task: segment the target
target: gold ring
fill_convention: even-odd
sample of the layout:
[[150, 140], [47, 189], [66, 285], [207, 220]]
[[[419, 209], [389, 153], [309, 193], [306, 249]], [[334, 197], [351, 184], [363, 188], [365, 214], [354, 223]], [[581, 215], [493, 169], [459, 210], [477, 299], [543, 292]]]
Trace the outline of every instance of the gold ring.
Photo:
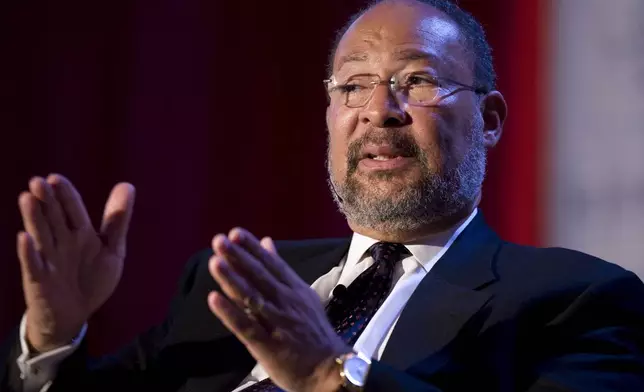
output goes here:
[[247, 315], [251, 316], [255, 313], [261, 313], [264, 307], [265, 303], [263, 297], [259, 296], [252, 296], [244, 298], [244, 311]]
[[271, 337], [276, 340], [281, 340], [283, 337], [282, 333], [281, 333], [279, 328], [274, 328], [271, 333]]

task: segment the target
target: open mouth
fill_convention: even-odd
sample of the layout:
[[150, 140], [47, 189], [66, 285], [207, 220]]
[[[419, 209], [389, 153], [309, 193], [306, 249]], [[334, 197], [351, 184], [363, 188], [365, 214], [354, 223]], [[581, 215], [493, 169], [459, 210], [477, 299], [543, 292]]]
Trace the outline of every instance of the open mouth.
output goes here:
[[395, 146], [389, 145], [366, 145], [361, 152], [361, 159], [366, 159], [380, 161], [386, 161], [398, 158], [410, 158], [412, 154], [404, 149]]
[[360, 163], [363, 169], [370, 170], [391, 170], [405, 166], [413, 161], [411, 154], [404, 150], [393, 146], [373, 146], [366, 146], [362, 151]]
[[377, 154], [379, 155], [373, 154], [367, 154], [366, 158], [378, 161], [386, 161], [398, 158], [403, 156], [397, 155], [391, 155]]

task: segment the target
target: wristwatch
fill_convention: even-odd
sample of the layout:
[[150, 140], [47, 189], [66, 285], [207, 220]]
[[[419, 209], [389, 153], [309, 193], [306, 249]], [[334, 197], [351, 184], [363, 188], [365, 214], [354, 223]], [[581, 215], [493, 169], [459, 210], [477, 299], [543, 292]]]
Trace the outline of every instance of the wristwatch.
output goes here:
[[337, 357], [336, 360], [343, 383], [340, 391], [357, 392], [363, 392], [371, 362], [370, 359], [364, 355], [358, 352], [351, 352]]

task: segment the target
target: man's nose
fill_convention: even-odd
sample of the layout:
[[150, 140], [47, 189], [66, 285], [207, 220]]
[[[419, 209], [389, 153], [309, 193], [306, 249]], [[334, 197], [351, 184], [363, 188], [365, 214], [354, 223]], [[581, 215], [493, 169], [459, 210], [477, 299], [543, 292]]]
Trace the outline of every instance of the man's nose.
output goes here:
[[382, 84], [375, 86], [371, 97], [361, 112], [359, 117], [361, 122], [370, 124], [376, 127], [383, 128], [400, 126], [404, 124], [406, 118], [406, 114], [402, 107], [402, 103], [397, 98], [387, 84]]

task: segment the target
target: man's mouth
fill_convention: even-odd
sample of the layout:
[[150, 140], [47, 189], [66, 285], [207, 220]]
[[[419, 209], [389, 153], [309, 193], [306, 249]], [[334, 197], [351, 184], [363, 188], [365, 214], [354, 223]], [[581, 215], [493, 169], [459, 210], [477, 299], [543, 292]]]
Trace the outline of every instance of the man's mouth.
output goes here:
[[402, 148], [397, 147], [392, 145], [366, 145], [362, 150], [360, 156], [360, 160], [366, 160], [380, 162], [385, 162], [398, 159], [407, 158], [411, 158], [412, 154], [408, 151]]
[[413, 158], [405, 150], [392, 146], [366, 146], [362, 152], [359, 166], [364, 170], [369, 171], [392, 170], [401, 168], [413, 162]]
[[380, 161], [386, 161], [400, 157], [399, 155], [387, 155], [381, 154], [377, 155], [373, 154], [367, 154], [366, 158], [369, 159]]
[[393, 159], [399, 157], [409, 157], [412, 155], [403, 149], [394, 146], [388, 145], [382, 145], [378, 146], [374, 145], [368, 145], [363, 148], [361, 152], [361, 159], [365, 159], [384, 160]]

